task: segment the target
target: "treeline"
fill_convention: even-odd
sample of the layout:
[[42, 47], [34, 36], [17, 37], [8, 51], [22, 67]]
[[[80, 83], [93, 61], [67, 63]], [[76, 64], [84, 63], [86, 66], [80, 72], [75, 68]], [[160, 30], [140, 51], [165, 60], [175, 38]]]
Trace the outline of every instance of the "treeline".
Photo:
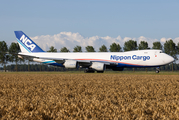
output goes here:
[[[18, 71], [65, 71], [67, 70], [61, 67], [58, 67], [49, 65], [41, 64], [19, 64], [17, 67]], [[12, 72], [16, 71], [16, 65], [14, 64], [10, 64], [12, 65], [7, 65], [6, 68], [6, 70], [10, 71], [14, 71]], [[0, 70], [2, 71], [3, 69], [1, 66]]]
[[[148, 43], [145, 41], [141, 41], [138, 46], [137, 41], [133, 40], [126, 41], [124, 44], [124, 45], [123, 49], [120, 44], [116, 43], [113, 43], [111, 44], [109, 49], [104, 45], [103, 45], [99, 48], [98, 52], [119, 52], [135, 50], [155, 49], [157, 49], [161, 50], [167, 54], [175, 58], [175, 60], [178, 60], [177, 55], [179, 52], [179, 43], [177, 44], [174, 43], [172, 39], [166, 41], [162, 47], [162, 44], [159, 42], [153, 42], [153, 44], [152, 48], [150, 48], [148, 47]], [[18, 44], [19, 43], [14, 43], [13, 41], [9, 47], [8, 47], [5, 41], [0, 41], [0, 63], [3, 67], [3, 68], [6, 72], [6, 64], [9, 63], [16, 63], [15, 68], [16, 66], [16, 71], [20, 69], [18, 64], [21, 63], [21, 64], [28, 61], [25, 60], [19, 59], [17, 53], [20, 52], [20, 48]], [[85, 48], [85, 52], [96, 52], [96, 51], [93, 46], [86, 46]], [[73, 52], [83, 52], [82, 47], [77, 45], [73, 48]], [[61, 48], [59, 52], [70, 52], [70, 50], [68, 48], [64, 47], [62, 48]], [[52, 46], [51, 46], [47, 52], [57, 52], [57, 49]], [[173, 66], [174, 68], [176, 67], [174, 66]], [[9, 68], [8, 69], [9, 71]]]
[[[17, 67], [18, 71], [40, 71], [38, 72], [43, 71], [59, 71], [63, 72], [68, 71], [82, 71], [85, 69], [67, 69], [60, 67], [53, 66], [49, 65], [41, 64], [19, 64]], [[172, 71], [172, 64], [168, 64], [170, 65], [161, 66], [160, 69], [162, 71]], [[135, 71], [155, 71], [156, 67], [152, 67], [150, 68], [135, 68]], [[8, 71], [15, 72], [16, 70], [16, 65], [14, 64], [10, 64], [12, 65], [7, 65], [6, 68]], [[173, 67], [174, 71], [179, 71], [179, 64], [175, 64], [174, 62]], [[125, 68], [124, 71], [133, 71], [133, 68]], [[3, 71], [3, 67], [1, 67], [0, 70]], [[108, 69], [105, 71], [113, 71], [109, 69]]]

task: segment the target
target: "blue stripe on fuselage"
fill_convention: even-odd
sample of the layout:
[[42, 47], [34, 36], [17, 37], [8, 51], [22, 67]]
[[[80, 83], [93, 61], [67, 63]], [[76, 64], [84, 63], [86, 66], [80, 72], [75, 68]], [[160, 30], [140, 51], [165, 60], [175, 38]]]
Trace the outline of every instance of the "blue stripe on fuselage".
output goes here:
[[140, 68], [147, 67], [158, 67], [156, 66], [151, 66], [139, 65], [133, 65], [121, 63], [117, 63], [119, 64], [115, 67], [129, 67], [127, 68], [136, 67]]
[[47, 62], [43, 62], [41, 63], [46, 64], [55, 66], [64, 67], [62, 64], [57, 63], [54, 61], [45, 61]]
[[62, 67], [65, 67], [61, 64], [57, 63], [51, 63], [47, 65], [50, 65]]

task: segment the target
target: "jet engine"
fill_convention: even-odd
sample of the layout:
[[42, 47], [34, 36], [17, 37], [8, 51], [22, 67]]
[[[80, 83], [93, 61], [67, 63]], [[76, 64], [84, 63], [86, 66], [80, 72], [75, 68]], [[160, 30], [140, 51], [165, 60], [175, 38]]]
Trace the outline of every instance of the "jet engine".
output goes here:
[[65, 68], [78, 68], [78, 64], [77, 61], [71, 60], [66, 60], [64, 64], [63, 64]]
[[89, 67], [96, 70], [97, 71], [104, 71], [105, 69], [105, 64], [104, 63], [96, 62], [92, 62], [92, 65]]

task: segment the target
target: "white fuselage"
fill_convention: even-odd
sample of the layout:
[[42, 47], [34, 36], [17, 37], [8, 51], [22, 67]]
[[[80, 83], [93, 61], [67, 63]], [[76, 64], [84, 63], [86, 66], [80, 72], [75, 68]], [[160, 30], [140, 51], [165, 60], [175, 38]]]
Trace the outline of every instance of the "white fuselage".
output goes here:
[[[168, 64], [174, 61], [173, 57], [161, 52], [161, 50], [135, 50], [137, 51], [121, 52], [87, 52], [69, 53], [51, 53], [47, 52], [31, 53], [19, 53], [19, 55], [32, 56], [36, 58], [32, 59], [37, 62], [47, 63], [48, 64], [54, 62], [55, 62], [54, 59], [63, 60], [63, 59], [67, 60], [86, 61], [92, 61], [108, 63], [113, 63], [118, 64], [124, 67], [149, 67], [160, 66]], [[46, 59], [41, 59], [44, 58], [48, 58], [48, 60]]]

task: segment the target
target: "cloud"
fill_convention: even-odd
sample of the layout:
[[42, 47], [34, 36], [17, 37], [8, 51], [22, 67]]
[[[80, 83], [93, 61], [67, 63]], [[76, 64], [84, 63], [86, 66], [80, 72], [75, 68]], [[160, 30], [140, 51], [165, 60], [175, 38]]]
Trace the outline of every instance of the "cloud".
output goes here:
[[166, 38], [162, 38], [161, 37], [160, 42], [165, 43], [166, 42]]
[[150, 38], [147, 38], [143, 36], [140, 36], [140, 37], [136, 39], [138, 44], [142, 41], [143, 41], [147, 42], [149, 47], [152, 47], [153, 46], [153, 42], [159, 42], [159, 40]]
[[174, 41], [176, 44], [177, 46], [179, 43], [179, 37], [178, 37], [174, 39]]
[[125, 42], [132, 39], [133, 38], [127, 37], [126, 36], [123, 40], [123, 42]]
[[[50, 47], [53, 46], [54, 46], [59, 52], [62, 47], [66, 47], [71, 51], [73, 51], [73, 48], [77, 45], [82, 46], [82, 50], [85, 51], [85, 47], [89, 45], [94, 47], [96, 51], [99, 51], [99, 49], [102, 45], [106, 45], [109, 50], [110, 45], [114, 42], [120, 44], [121, 47], [123, 47], [124, 43], [129, 40], [136, 40], [138, 44], [142, 41], [144, 41], [148, 42], [149, 47], [152, 47], [153, 43], [154, 42], [159, 41], [163, 44], [166, 40], [172, 39], [170, 38], [161, 38], [160, 40], [151, 38], [147, 38], [143, 36], [138, 37], [138, 38], [127, 37], [121, 38], [123, 37], [119, 36], [115, 38], [108, 36], [103, 37], [97, 36], [88, 37], [84, 38], [83, 36], [78, 33], [66, 32], [60, 32], [59, 34], [51, 35], [44, 35], [32, 37], [30, 38], [34, 41], [41, 47], [42, 47], [42, 49], [46, 51], [49, 50]], [[179, 37], [175, 38], [173, 40], [177, 45], [179, 41]]]

